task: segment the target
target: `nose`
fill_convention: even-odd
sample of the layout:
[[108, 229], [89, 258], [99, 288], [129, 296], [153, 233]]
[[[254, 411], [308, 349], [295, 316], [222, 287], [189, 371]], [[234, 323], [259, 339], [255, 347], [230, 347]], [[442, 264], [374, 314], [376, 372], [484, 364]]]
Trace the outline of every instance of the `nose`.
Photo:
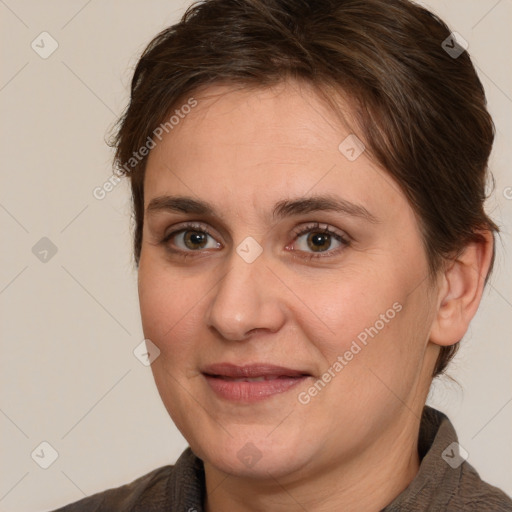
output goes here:
[[213, 295], [206, 313], [206, 321], [208, 326], [216, 331], [225, 339], [235, 341], [244, 341], [253, 333], [257, 331], [277, 332], [285, 322], [285, 315], [284, 304], [280, 299], [281, 287], [266, 263], [263, 255], [250, 264], [245, 261], [234, 251], [229, 262], [229, 269], [213, 291]]

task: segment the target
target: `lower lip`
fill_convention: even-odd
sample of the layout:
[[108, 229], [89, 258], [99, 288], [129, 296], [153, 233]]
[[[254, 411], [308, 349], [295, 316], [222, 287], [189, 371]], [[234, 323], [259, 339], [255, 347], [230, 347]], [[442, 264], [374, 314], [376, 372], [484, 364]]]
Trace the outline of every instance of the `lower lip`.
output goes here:
[[222, 398], [232, 401], [247, 402], [259, 401], [290, 390], [301, 383], [302, 383], [309, 377], [287, 378], [285, 377], [272, 380], [250, 382], [244, 381], [235, 381], [204, 375], [207, 382], [213, 391]]

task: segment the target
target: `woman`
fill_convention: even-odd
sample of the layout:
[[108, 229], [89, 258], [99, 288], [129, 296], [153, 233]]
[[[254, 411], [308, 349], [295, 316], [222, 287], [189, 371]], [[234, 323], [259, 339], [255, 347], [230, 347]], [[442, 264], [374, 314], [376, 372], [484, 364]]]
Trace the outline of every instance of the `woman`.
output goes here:
[[433, 378], [444, 371], [476, 312], [493, 264], [496, 226], [483, 209], [487, 163], [495, 135], [482, 88], [463, 43], [433, 13], [405, 0], [211, 0], [189, 9], [182, 21], [159, 34], [146, 49], [135, 70], [129, 106], [120, 122], [115, 144], [118, 168], [131, 179], [136, 224], [134, 249], [138, 266], [141, 315], [155, 382], [167, 410], [190, 445], [174, 466], [162, 467], [122, 488], [106, 491], [59, 510], [352, 511], [512, 511], [512, 501], [500, 490], [482, 481], [471, 466], [447, 417], [424, 404]]

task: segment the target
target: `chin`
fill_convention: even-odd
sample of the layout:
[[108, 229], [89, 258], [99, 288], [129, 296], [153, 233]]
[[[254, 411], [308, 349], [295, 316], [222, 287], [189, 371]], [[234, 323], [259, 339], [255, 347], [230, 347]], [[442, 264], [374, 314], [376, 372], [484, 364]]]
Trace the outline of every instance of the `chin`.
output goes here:
[[289, 431], [283, 431], [280, 436], [269, 436], [268, 427], [259, 432], [255, 432], [254, 427], [238, 428], [238, 432], [234, 433], [230, 428], [231, 437], [223, 431], [206, 439], [205, 434], [200, 434], [201, 438], [190, 439], [189, 443], [192, 449], [197, 456], [221, 472], [241, 477], [246, 477], [259, 479], [280, 478], [297, 471], [304, 467], [313, 458], [314, 446], [310, 443], [305, 444], [299, 432], [293, 434]]

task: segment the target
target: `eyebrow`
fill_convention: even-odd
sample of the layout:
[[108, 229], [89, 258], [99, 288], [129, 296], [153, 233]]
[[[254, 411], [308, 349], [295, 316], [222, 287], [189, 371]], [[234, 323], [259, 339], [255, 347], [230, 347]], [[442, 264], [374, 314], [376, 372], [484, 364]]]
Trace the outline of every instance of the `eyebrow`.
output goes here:
[[[276, 203], [272, 212], [273, 218], [277, 219], [302, 214], [320, 211], [331, 211], [349, 216], [360, 218], [371, 223], [377, 223], [380, 221], [362, 205], [353, 203], [337, 196], [326, 194], [328, 195], [320, 195], [283, 200]], [[215, 207], [206, 201], [193, 199], [194, 198], [183, 196], [159, 196], [151, 200], [147, 207], [147, 213], [165, 211], [220, 217], [216, 212]]]

